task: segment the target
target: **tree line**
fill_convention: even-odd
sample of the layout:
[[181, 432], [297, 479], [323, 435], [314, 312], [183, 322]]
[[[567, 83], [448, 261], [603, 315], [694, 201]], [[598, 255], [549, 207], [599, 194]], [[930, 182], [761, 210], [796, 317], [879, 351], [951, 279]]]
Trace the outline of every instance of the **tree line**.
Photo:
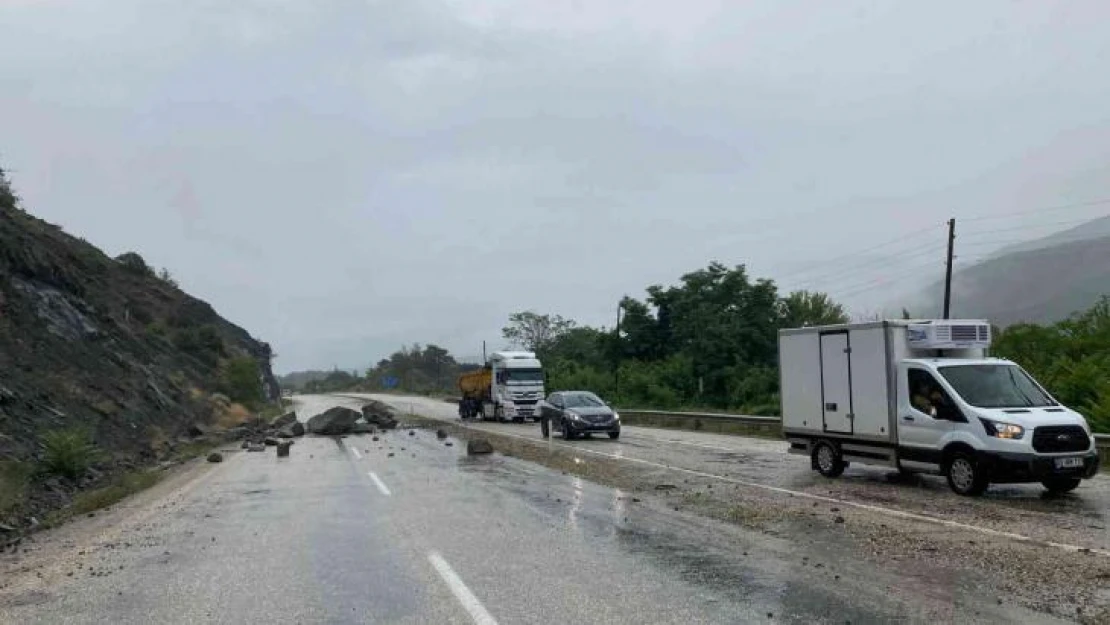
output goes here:
[[[779, 415], [778, 329], [848, 322], [844, 308], [822, 293], [799, 291], [780, 296], [773, 280], [751, 280], [743, 266], [729, 268], [714, 262], [706, 268], [682, 276], [677, 286], [649, 286], [645, 299], [623, 298], [619, 328], [592, 328], [557, 315], [521, 312], [511, 315], [502, 337], [516, 345], [536, 351], [546, 367], [550, 389], [588, 388], [619, 405], [663, 409], [690, 408], [718, 409], [761, 415]], [[1051, 325], [1021, 324], [995, 329], [991, 355], [1015, 360], [1037, 378], [1060, 401], [1083, 414], [1095, 431], [1110, 432], [1110, 296], [1105, 296], [1095, 306]]]
[[341, 370], [296, 372], [283, 377], [282, 384], [287, 388], [312, 393], [323, 393], [343, 391], [376, 392], [386, 390], [419, 394], [449, 394], [454, 391], [456, 379], [460, 373], [481, 367], [476, 363], [459, 363], [445, 348], [432, 344], [425, 345], [415, 344], [400, 349], [362, 372]]
[[[642, 299], [624, 297], [620, 302], [619, 327], [592, 327], [561, 316], [528, 311], [513, 313], [501, 333], [510, 345], [536, 352], [545, 365], [548, 390], [589, 389], [618, 405], [664, 409], [713, 409], [763, 415], [779, 415], [778, 329], [848, 322], [845, 309], [822, 292], [796, 291], [781, 295], [772, 279], [751, 279], [745, 267], [713, 264], [682, 276], [675, 285], [651, 285]], [[1047, 387], [1061, 402], [1083, 413], [1096, 431], [1110, 431], [1110, 299], [1106, 296], [1092, 308], [1050, 325], [1020, 324], [995, 329], [991, 354], [1017, 361]], [[390, 389], [415, 393], [454, 393], [456, 376], [481, 365], [459, 362], [443, 347], [419, 344], [402, 348], [365, 371], [365, 375], [336, 370], [308, 383], [304, 389], [313, 392], [360, 389], [377, 391]]]
[[772, 279], [752, 279], [743, 265], [730, 267], [714, 262], [705, 268], [683, 275], [677, 285], [650, 285], [643, 300], [625, 296], [620, 303], [619, 328], [593, 328], [556, 315], [522, 312], [512, 314], [502, 336], [513, 344], [536, 352], [548, 371], [548, 384], [552, 389], [587, 388], [618, 404], [659, 408], [699, 407], [772, 415], [778, 412], [777, 334], [780, 328], [843, 323], [849, 319], [843, 307], [821, 292], [797, 291], [782, 296]]

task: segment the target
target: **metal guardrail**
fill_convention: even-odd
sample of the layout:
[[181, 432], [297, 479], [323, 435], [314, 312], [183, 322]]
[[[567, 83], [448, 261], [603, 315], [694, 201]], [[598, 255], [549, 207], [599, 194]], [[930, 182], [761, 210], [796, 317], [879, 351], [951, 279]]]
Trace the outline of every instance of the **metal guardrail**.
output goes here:
[[[619, 414], [632, 416], [637, 415], [652, 416], [666, 418], [683, 418], [741, 423], [742, 424], [776, 424], [782, 422], [779, 417], [711, 413], [689, 412], [680, 412], [637, 409], [618, 409]], [[1100, 449], [1110, 451], [1110, 434], [1094, 434], [1096, 445]]]
[[638, 409], [624, 409], [618, 408], [617, 412], [623, 416], [634, 416], [638, 415], [667, 418], [684, 418], [708, 421], [719, 421], [746, 424], [771, 425], [781, 423], [780, 417], [742, 415], [714, 413], [688, 412], [678, 412]]

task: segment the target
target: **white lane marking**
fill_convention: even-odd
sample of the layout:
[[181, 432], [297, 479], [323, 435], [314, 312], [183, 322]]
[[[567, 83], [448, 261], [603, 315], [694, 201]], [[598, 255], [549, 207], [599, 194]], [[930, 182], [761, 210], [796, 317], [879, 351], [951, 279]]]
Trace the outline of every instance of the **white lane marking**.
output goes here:
[[360, 453], [357, 449], [353, 447], [349, 447], [350, 450], [356, 458], [357, 459], [361, 459], [362, 457]]
[[481, 603], [454, 571], [441, 555], [434, 551], [429, 553], [428, 558], [430, 562], [455, 596], [477, 625], [497, 625], [496, 621], [486, 610]]
[[[961, 529], [1032, 544], [1038, 544], [1073, 552], [1089, 553], [1110, 557], [1110, 551], [1038, 539], [1024, 535], [901, 510], [809, 493], [705, 472], [623, 455], [618, 455], [584, 448], [580, 446], [557, 442], [552, 439], [537, 442], [534, 438], [491, 430], [485, 430], [492, 434], [514, 438], [537, 444], [544, 444], [565, 447], [579, 453], [596, 455], [618, 460], [719, 480], [725, 482], [808, 499], [847, 506], [900, 518], [936, 524], [947, 527]], [[468, 425], [459, 426], [480, 432], [484, 429]]]
[[378, 489], [382, 494], [386, 496], [390, 496], [391, 492], [384, 482], [380, 479], [378, 475], [371, 471], [367, 473], [371, 479], [375, 484]]

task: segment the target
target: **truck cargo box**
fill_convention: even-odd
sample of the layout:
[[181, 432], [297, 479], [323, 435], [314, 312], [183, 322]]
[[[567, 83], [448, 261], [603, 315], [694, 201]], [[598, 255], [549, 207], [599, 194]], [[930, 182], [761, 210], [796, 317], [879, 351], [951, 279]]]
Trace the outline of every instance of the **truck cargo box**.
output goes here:
[[853, 439], [895, 442], [893, 391], [894, 357], [891, 336], [899, 328], [884, 322], [783, 330], [780, 334], [780, 359], [783, 432], [839, 435]]

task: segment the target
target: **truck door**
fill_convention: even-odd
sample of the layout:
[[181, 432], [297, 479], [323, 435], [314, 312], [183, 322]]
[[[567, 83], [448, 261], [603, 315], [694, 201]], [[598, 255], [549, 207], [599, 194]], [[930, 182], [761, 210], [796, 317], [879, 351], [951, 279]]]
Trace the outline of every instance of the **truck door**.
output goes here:
[[932, 469], [940, 466], [940, 442], [954, 426], [953, 421], [946, 419], [943, 411], [934, 410], [933, 402], [945, 403], [951, 400], [933, 374], [924, 368], [902, 364], [899, 377], [898, 404], [899, 409], [898, 432], [899, 455], [903, 464], [914, 463], [911, 467]]
[[824, 430], [833, 433], [853, 434], [851, 387], [850, 346], [849, 334], [846, 330], [820, 334], [820, 350]]

